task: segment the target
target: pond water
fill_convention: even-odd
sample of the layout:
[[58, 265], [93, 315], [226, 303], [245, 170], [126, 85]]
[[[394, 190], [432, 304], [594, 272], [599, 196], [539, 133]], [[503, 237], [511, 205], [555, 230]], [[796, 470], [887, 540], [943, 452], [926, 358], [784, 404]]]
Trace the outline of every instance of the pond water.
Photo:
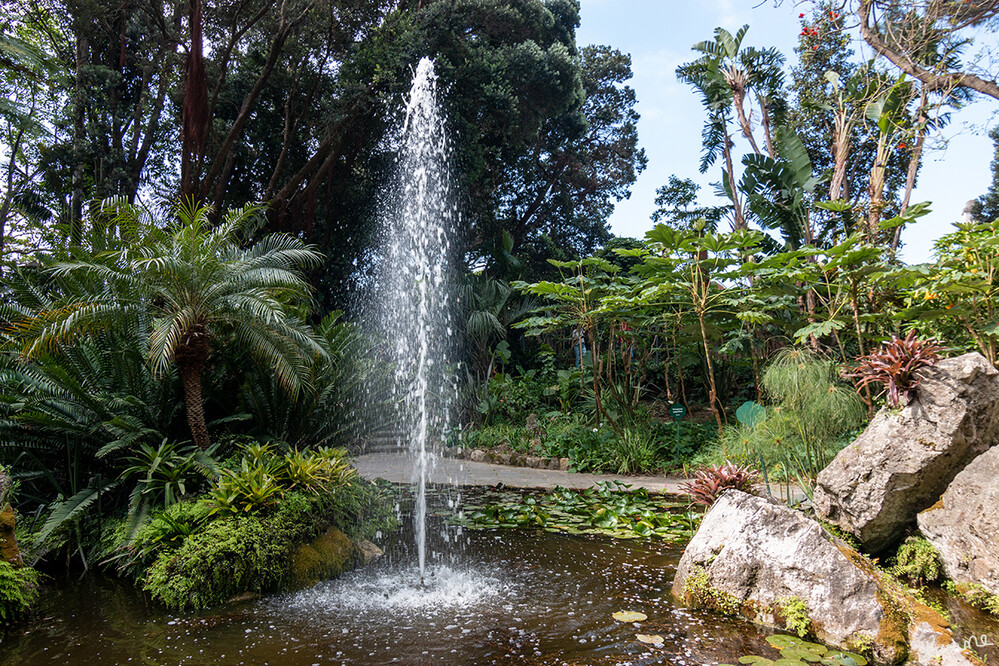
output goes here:
[[[659, 542], [625, 541], [522, 530], [470, 530], [445, 524], [438, 511], [429, 524], [428, 577], [421, 589], [411, 534], [404, 529], [385, 541], [386, 555], [367, 567], [307, 590], [234, 604], [207, 612], [176, 615], [166, 613], [126, 583], [97, 575], [59, 587], [45, 596], [38, 618], [0, 644], [0, 663], [5, 664], [380, 664], [670, 664], [676, 666], [732, 662], [745, 653], [777, 658], [777, 652], [764, 641], [769, 632], [744, 623], [681, 607], [670, 598], [670, 585], [682, 550]], [[611, 615], [620, 610], [640, 611], [649, 617], [639, 625], [616, 622]], [[662, 646], [650, 646], [637, 641], [637, 633], [662, 635]], [[463, 552], [452, 558], [457, 543]]]

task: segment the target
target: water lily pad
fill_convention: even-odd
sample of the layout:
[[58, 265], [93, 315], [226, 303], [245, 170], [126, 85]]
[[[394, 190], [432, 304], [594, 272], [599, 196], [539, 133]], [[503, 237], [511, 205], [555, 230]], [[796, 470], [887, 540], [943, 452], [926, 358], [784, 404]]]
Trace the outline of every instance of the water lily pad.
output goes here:
[[807, 666], [807, 663], [796, 659], [791, 659], [781, 658], [773, 662], [773, 666]]
[[739, 664], [755, 664], [759, 666], [771, 666], [774, 662], [770, 659], [755, 655], [749, 655], [738, 658]]
[[638, 640], [643, 643], [647, 644], [656, 645], [661, 645], [664, 643], [664, 639], [661, 635], [655, 634], [651, 635], [641, 634], [636, 634]]
[[820, 662], [823, 657], [816, 653], [797, 646], [781, 650], [782, 659], [783, 658], [808, 662]]
[[639, 612], [627, 611], [620, 611], [613, 613], [612, 617], [616, 620], [624, 623], [639, 622], [645, 621], [647, 619], [647, 615]]
[[769, 644], [779, 650], [783, 650], [788, 648], [800, 646], [805, 641], [795, 636], [780, 634], [776, 634], [767, 637], [766, 640]]
[[826, 654], [830, 650], [826, 646], [816, 643], [808, 642], [804, 642], [797, 646], [800, 649], [807, 650], [816, 654], [822, 655]]
[[869, 662], [862, 656], [855, 653], [843, 651], [832, 651], [823, 655], [823, 664], [829, 666], [866, 666]]

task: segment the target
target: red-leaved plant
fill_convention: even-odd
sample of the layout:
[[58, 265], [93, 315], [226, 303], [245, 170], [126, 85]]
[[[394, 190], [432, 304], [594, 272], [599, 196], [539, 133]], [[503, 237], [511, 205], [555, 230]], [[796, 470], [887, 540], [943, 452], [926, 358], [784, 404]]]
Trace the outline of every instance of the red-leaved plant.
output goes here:
[[858, 365], [855, 371], [845, 376], [857, 379], [857, 392], [872, 383], [880, 383], [885, 387], [879, 395], [887, 394], [888, 403], [893, 407], [898, 407], [903, 396], [908, 401], [921, 380], [915, 371], [934, 365], [940, 358], [940, 353], [944, 349], [931, 340], [918, 340], [913, 330], [903, 339], [894, 336], [877, 350], [857, 359]]
[[691, 496], [693, 502], [697, 504], [710, 505], [716, 501], [723, 491], [730, 489], [736, 489], [745, 492], [751, 492], [753, 484], [757, 482], [758, 478], [757, 472], [748, 466], [741, 467], [727, 461], [724, 465], [703, 468], [696, 471], [692, 480], [682, 485], [680, 489]]

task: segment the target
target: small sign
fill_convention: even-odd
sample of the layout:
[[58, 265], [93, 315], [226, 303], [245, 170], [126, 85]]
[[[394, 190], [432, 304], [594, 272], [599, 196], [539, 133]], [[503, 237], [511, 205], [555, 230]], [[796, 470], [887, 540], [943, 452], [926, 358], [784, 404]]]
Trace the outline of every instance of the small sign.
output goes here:
[[686, 415], [687, 411], [685, 407], [681, 404], [676, 403], [670, 406], [669, 410], [670, 414], [674, 419], [678, 420], [682, 418]]

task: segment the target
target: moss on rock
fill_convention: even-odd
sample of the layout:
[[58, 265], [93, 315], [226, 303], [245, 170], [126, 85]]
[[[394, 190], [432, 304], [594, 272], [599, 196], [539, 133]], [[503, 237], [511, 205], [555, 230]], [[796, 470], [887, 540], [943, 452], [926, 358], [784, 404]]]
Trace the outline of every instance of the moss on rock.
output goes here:
[[360, 560], [360, 554], [357, 545], [340, 530], [332, 528], [311, 542], [297, 546], [291, 556], [289, 585], [295, 587], [305, 587], [314, 585], [321, 581], [338, 576], [355, 566]]

